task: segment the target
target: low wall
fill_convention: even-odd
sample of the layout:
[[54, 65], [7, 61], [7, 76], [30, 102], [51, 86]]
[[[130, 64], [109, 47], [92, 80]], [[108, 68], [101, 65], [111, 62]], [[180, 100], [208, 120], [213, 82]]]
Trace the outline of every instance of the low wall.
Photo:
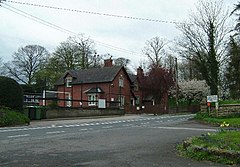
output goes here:
[[240, 112], [240, 104], [230, 104], [226, 105], [223, 105], [219, 106], [218, 116], [219, 115], [221, 115], [219, 116], [224, 115], [239, 114]]
[[[240, 114], [240, 104], [223, 104], [225, 105], [220, 105], [218, 111], [216, 111], [215, 107], [211, 107], [211, 109], [210, 114], [216, 116], [222, 116], [234, 114]], [[208, 110], [208, 109], [207, 105], [201, 105], [201, 111], [203, 112], [207, 112]]]
[[64, 109], [61, 108], [57, 109], [48, 109], [46, 112], [46, 117], [47, 119], [58, 118], [63, 118], [80, 117], [99, 116], [114, 115], [124, 115], [124, 110], [118, 109]]

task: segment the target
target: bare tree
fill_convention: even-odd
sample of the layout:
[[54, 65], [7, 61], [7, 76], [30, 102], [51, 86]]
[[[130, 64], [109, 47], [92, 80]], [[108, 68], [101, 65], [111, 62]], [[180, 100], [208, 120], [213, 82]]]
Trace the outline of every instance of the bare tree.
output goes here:
[[162, 60], [163, 56], [165, 52], [165, 50], [164, 49], [168, 42], [165, 39], [157, 37], [155, 37], [147, 41], [145, 46], [143, 50], [143, 54], [145, 54], [149, 60], [150, 62], [150, 66], [153, 65], [156, 67], [161, 67], [163, 63]]
[[237, 3], [239, 4], [235, 4], [235, 8], [234, 9], [231, 13], [231, 15], [235, 14], [237, 17], [237, 23], [235, 27], [235, 30], [237, 30], [239, 34], [240, 30], [240, 13], [239, 15], [240, 7], [240, 2]]
[[89, 38], [84, 37], [81, 33], [80, 35], [72, 37], [70, 37], [65, 41], [63, 42], [58, 46], [53, 54], [53, 58], [58, 60], [61, 65], [60, 69], [61, 68], [65, 70], [78, 69], [83, 69], [93, 67], [100, 65], [99, 61], [101, 60], [101, 56], [97, 55], [95, 50], [94, 47], [94, 42]]
[[196, 12], [191, 14], [188, 21], [185, 22], [185, 24], [178, 24], [177, 27], [182, 33], [181, 38], [177, 42], [178, 50], [181, 56], [190, 60], [195, 63], [195, 68], [197, 68], [202, 77], [202, 79], [206, 80], [207, 84], [210, 86], [212, 94], [218, 94], [219, 76], [220, 66], [224, 64], [225, 57], [226, 45], [228, 38], [227, 38], [231, 28], [227, 26], [227, 21], [229, 14], [228, 12], [224, 10], [222, 1], [214, 1], [200, 0], [196, 6]]
[[5, 68], [3, 66], [3, 62], [1, 56], [0, 58], [0, 75], [4, 76], [5, 74]]
[[128, 64], [129, 66], [130, 60], [129, 59], [121, 57], [114, 59], [115, 65], [118, 66], [122, 66], [127, 67]]
[[7, 63], [4, 64], [5, 68], [6, 68], [9, 75], [19, 81], [25, 84], [32, 84], [34, 80], [34, 76], [36, 72], [40, 69], [40, 67], [45, 61], [48, 54], [47, 50], [43, 47], [38, 45], [26, 45], [28, 46], [18, 48], [18, 51], [13, 54], [13, 61], [11, 61]]
[[72, 43], [75, 53], [75, 58], [77, 62], [79, 67], [82, 69], [88, 68], [96, 66], [100, 59], [101, 59], [99, 55], [96, 54], [96, 50], [94, 49], [94, 45], [95, 45], [93, 40], [89, 38], [84, 37], [84, 35], [80, 34], [80, 35], [72, 37], [69, 37], [69, 42]]

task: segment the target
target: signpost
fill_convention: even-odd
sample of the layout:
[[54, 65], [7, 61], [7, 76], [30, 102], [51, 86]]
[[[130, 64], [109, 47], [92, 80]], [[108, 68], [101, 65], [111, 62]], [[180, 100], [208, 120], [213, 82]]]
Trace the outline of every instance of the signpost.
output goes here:
[[215, 103], [215, 106], [217, 114], [218, 116], [218, 105], [219, 107], [218, 102], [218, 96], [216, 95], [209, 95], [211, 96], [207, 96], [207, 104], [209, 112], [209, 116], [210, 115], [211, 107], [211, 103]]
[[216, 95], [209, 95], [211, 96], [207, 96], [207, 102], [211, 102], [209, 103], [214, 102], [218, 102], [218, 96]]

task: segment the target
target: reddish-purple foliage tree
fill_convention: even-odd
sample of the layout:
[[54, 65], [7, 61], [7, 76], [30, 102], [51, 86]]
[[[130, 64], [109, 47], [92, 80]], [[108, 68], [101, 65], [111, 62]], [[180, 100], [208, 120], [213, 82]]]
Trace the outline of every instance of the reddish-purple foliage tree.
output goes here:
[[166, 97], [170, 89], [175, 83], [174, 79], [174, 75], [172, 71], [168, 69], [160, 67], [156, 67], [152, 66], [150, 70], [146, 75], [138, 79], [140, 79], [141, 89], [145, 92], [145, 96], [152, 96], [152, 97], [155, 101], [156, 104], [159, 104], [166, 103], [166, 99], [163, 98]]

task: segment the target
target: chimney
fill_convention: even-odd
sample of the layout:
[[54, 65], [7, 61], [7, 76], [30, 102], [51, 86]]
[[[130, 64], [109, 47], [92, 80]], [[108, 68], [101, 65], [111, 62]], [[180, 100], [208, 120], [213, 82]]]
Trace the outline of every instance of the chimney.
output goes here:
[[104, 60], [104, 67], [112, 67], [113, 65], [113, 60], [111, 58], [109, 59]]
[[144, 76], [143, 69], [140, 67], [138, 67], [137, 70], [137, 75], [138, 79], [139, 77], [143, 77]]

